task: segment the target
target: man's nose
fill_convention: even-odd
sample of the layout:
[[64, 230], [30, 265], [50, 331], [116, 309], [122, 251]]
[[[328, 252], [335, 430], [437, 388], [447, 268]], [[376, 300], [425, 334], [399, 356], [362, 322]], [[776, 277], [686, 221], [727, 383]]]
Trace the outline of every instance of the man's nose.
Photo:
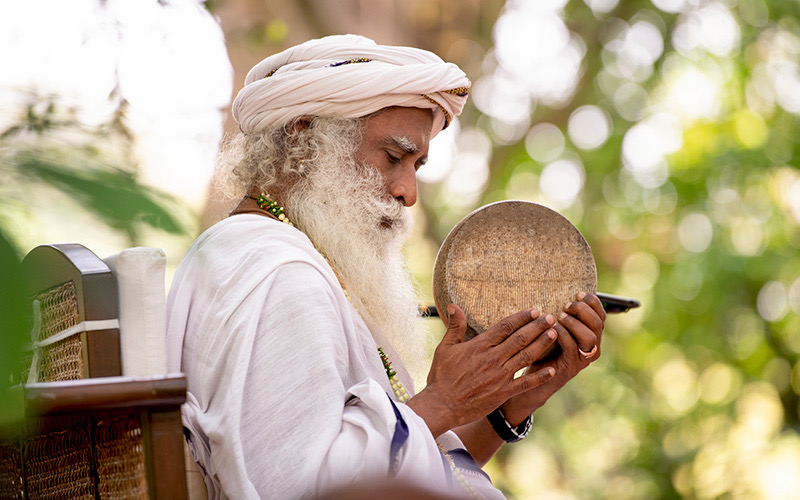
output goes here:
[[399, 171], [397, 176], [390, 181], [389, 192], [392, 197], [399, 201], [406, 207], [410, 207], [416, 203], [417, 199], [417, 188], [416, 171], [412, 166], [404, 167]]

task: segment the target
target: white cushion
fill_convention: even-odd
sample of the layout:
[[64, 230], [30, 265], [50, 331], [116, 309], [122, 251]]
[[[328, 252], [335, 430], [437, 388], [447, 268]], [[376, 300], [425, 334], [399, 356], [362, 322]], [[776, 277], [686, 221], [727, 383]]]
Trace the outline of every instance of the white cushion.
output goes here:
[[116, 277], [119, 299], [120, 345], [121, 350], [122, 372], [123, 376], [145, 376], [166, 374], [165, 309], [165, 280], [166, 256], [162, 250], [155, 248], [135, 247], [126, 249], [103, 259]]

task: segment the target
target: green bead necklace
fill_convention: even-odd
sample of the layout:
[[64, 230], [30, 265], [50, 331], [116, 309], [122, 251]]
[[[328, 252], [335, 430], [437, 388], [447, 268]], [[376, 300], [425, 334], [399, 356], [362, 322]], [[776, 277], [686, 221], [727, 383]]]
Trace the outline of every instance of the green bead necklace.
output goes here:
[[[406, 403], [410, 398], [409, 394], [399, 379], [395, 370], [391, 368], [391, 363], [381, 347], [378, 346], [377, 349], [385, 370], [391, 386], [396, 396], [401, 403]], [[249, 196], [249, 198], [254, 199], [261, 208], [275, 217], [282, 222], [294, 227], [292, 223], [285, 214], [283, 207], [269, 197], [269, 195], [261, 193], [256, 197]], [[346, 290], [340, 280], [339, 280], [345, 295], [352, 304]], [[323, 258], [327, 259], [323, 253]]]
[[403, 385], [398, 378], [396, 372], [391, 367], [391, 363], [381, 347], [378, 346], [377, 348], [385, 370], [393, 390], [400, 402], [405, 404], [410, 398], [410, 397]]
[[279, 220], [293, 227], [292, 223], [285, 215], [283, 207], [269, 197], [269, 195], [263, 193], [254, 198], [250, 196], [249, 198], [254, 199], [261, 208], [277, 218]]

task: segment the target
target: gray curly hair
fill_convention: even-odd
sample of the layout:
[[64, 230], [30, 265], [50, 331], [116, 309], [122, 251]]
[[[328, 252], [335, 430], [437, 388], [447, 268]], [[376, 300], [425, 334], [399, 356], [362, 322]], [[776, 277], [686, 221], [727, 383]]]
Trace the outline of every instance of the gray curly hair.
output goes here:
[[226, 141], [222, 146], [216, 162], [217, 181], [227, 196], [240, 197], [253, 190], [267, 194], [277, 184], [292, 176], [302, 177], [309, 169], [314, 168], [324, 159], [338, 158], [342, 161], [352, 161], [354, 152], [360, 143], [362, 118], [311, 117], [308, 127], [297, 127], [292, 123], [275, 127], [260, 133], [248, 134], [238, 133]]

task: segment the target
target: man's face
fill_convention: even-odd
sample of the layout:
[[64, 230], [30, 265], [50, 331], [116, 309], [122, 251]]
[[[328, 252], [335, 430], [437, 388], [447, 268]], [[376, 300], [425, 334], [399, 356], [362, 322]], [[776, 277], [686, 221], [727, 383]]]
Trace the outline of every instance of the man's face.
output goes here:
[[362, 141], [355, 153], [354, 158], [357, 164], [372, 166], [382, 175], [387, 196], [397, 200], [407, 207], [413, 206], [417, 198], [416, 172], [427, 160], [430, 137], [433, 119], [431, 111], [427, 109], [400, 107], [390, 107], [366, 119], [362, 129]]

